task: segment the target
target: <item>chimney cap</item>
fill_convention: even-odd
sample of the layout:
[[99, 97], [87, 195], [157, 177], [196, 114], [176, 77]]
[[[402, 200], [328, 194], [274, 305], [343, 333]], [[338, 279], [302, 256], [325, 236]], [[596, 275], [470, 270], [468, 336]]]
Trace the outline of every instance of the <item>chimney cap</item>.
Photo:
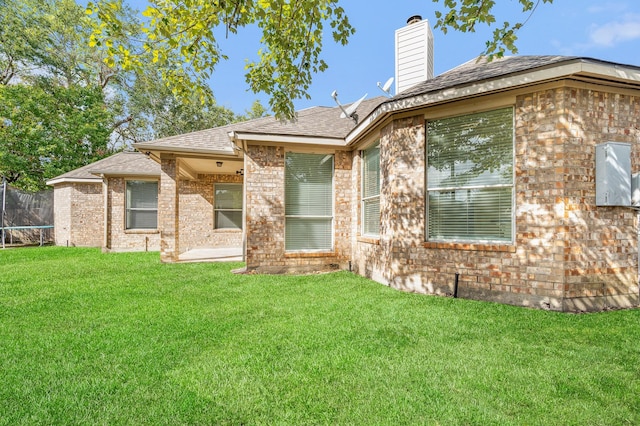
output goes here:
[[420, 15], [413, 15], [407, 20], [407, 24], [410, 25], [421, 21], [422, 20], [422, 16]]

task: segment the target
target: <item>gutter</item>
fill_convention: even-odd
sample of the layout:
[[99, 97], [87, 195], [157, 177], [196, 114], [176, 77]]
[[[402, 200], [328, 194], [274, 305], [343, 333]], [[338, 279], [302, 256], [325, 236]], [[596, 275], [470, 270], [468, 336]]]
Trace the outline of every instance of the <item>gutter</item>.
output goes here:
[[56, 185], [60, 183], [100, 183], [103, 181], [98, 178], [55, 178], [45, 182], [47, 186], [52, 186]]
[[[299, 135], [268, 134], [247, 132], [231, 131], [228, 134], [230, 140], [235, 143], [242, 141], [246, 145], [246, 141], [283, 143], [290, 144], [299, 144], [320, 145], [341, 147], [345, 147], [347, 144], [344, 138], [319, 137]], [[246, 149], [245, 145], [242, 149]]]
[[513, 74], [455, 87], [444, 88], [406, 98], [392, 99], [380, 105], [364, 120], [360, 122], [352, 132], [347, 135], [346, 140], [347, 147], [352, 144], [361, 137], [373, 126], [381, 122], [388, 116], [397, 112], [410, 110], [466, 98], [523, 87], [578, 75], [619, 80], [635, 82], [640, 83], [640, 70], [635, 68], [589, 61], [578, 60], [561, 65], [539, 69], [517, 74]]

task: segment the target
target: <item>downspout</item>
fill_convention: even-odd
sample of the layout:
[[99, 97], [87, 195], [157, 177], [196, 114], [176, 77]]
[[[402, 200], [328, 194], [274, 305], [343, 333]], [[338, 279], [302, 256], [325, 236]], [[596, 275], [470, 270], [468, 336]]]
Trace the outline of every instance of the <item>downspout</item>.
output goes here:
[[108, 251], [109, 247], [109, 210], [108, 183], [107, 179], [103, 174], [102, 177], [103, 204], [103, 244], [102, 251]]
[[636, 210], [637, 220], [637, 258], [638, 263], [637, 268], [638, 268], [637, 275], [637, 281], [636, 279], [638, 290], [638, 295], [640, 299], [640, 209]]

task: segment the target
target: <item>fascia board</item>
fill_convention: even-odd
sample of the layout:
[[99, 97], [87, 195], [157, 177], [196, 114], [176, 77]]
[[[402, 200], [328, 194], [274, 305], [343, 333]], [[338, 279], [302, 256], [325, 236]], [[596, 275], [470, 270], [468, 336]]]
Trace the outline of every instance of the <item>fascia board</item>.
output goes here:
[[137, 150], [144, 153], [150, 151], [164, 153], [169, 153], [178, 155], [182, 153], [193, 154], [201, 154], [225, 156], [237, 157], [239, 155], [235, 152], [199, 148], [177, 147], [173, 146], [169, 147], [152, 144], [134, 143], [133, 147]]
[[499, 78], [471, 84], [461, 87], [454, 87], [385, 103], [380, 106], [354, 129], [345, 139], [348, 146], [365, 133], [372, 126], [388, 115], [396, 112], [413, 109], [469, 97], [517, 88], [518, 87], [536, 84], [573, 75], [587, 75], [610, 78], [622, 81], [640, 82], [640, 70], [634, 68], [594, 62], [574, 62], [554, 67], [531, 71], [523, 74], [509, 75]]
[[323, 137], [303, 136], [281, 135], [241, 132], [236, 131], [229, 133], [230, 140], [234, 140], [250, 142], [269, 142], [276, 143], [299, 144], [319, 145], [343, 147], [347, 145], [344, 138], [331, 138]]
[[53, 186], [62, 183], [95, 183], [97, 184], [103, 181], [99, 178], [76, 178], [66, 177], [64, 178], [56, 178], [46, 181], [46, 185]]

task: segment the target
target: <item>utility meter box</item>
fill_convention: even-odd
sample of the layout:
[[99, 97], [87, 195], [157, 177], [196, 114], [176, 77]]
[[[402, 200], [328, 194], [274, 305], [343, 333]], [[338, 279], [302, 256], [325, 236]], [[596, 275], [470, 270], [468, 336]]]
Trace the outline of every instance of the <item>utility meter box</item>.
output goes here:
[[632, 173], [631, 189], [632, 193], [631, 200], [631, 205], [635, 207], [640, 207], [640, 173], [634, 173], [633, 175]]
[[596, 206], [631, 206], [631, 144], [627, 143], [611, 142], [596, 145]]

